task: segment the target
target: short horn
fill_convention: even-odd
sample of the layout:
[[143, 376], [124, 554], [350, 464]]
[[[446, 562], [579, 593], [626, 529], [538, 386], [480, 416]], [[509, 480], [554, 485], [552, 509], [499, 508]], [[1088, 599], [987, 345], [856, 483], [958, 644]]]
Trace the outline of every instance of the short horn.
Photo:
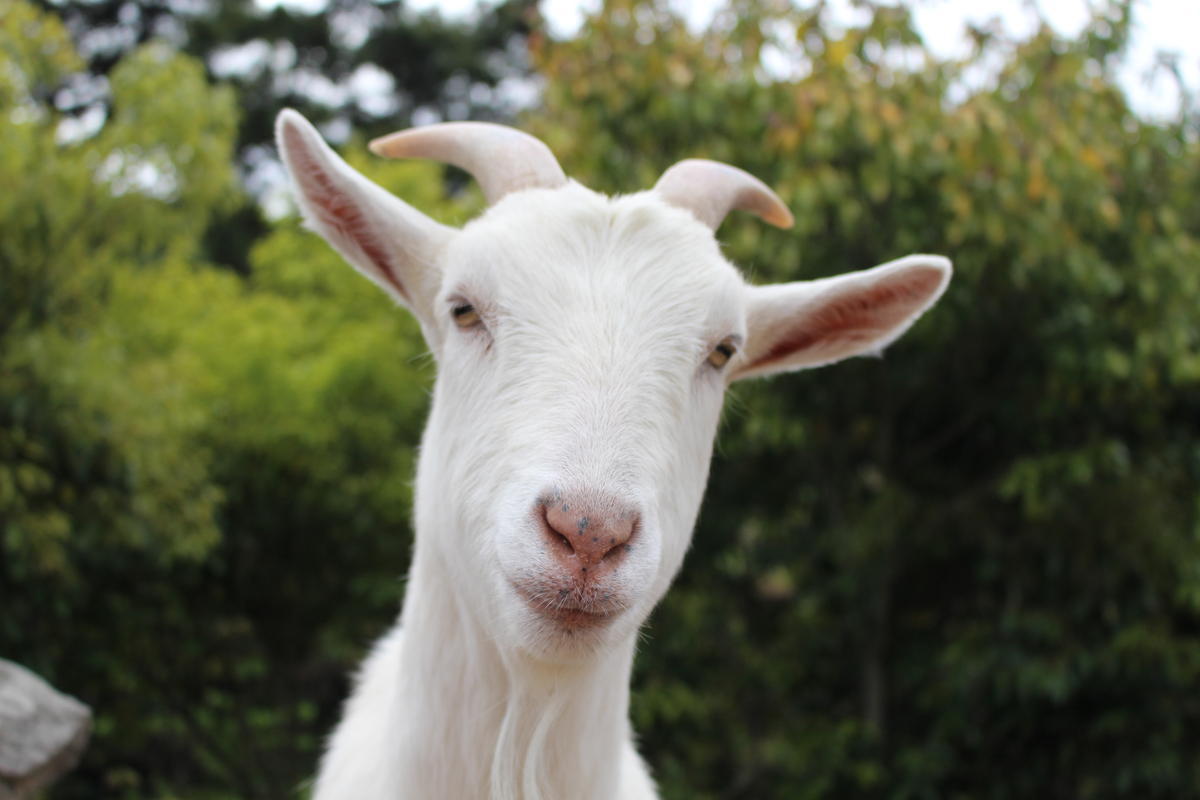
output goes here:
[[451, 164], [469, 172], [481, 186], [488, 204], [492, 205], [511, 192], [533, 188], [558, 188], [566, 183], [565, 175], [550, 149], [541, 141], [516, 129], [496, 124], [475, 122], [452, 122], [414, 128], [391, 134], [371, 141], [368, 146], [374, 154], [390, 158], [425, 158]]
[[792, 214], [780, 199], [769, 187], [745, 171], [723, 163], [701, 159], [686, 159], [666, 170], [653, 189], [667, 203], [690, 211], [703, 223], [715, 230], [731, 210], [740, 209], [750, 211], [770, 224], [782, 228], [789, 228], [795, 222]]

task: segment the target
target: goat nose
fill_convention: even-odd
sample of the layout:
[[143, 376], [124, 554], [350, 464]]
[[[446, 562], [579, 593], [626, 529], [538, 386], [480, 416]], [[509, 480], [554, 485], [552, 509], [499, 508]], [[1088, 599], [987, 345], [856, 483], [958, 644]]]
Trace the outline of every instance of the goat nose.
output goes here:
[[614, 498], [585, 495], [572, 497], [564, 492], [542, 502], [541, 515], [544, 522], [544, 533], [551, 551], [560, 565], [580, 580], [593, 579], [612, 570], [631, 547], [630, 541], [638, 528], [640, 517], [629, 505]]

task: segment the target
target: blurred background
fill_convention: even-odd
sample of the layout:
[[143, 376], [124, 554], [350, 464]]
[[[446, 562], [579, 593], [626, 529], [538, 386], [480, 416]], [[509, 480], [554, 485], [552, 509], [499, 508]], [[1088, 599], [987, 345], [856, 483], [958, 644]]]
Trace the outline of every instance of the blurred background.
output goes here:
[[[1197, 56], [1154, 56], [1139, 21], [1164, 4], [1096, 1], [1067, 26], [1040, 22], [1035, 6], [1010, 4], [1021, 24], [960, 17], [952, 48], [936, 30], [956, 4], [808, 3], [744, 0], [724, 4], [499, 2], [442, 13], [434, 5], [356, 0], [273, 4], [210, 0], [0, 0], [0, 651], [93, 706], [97, 727], [82, 764], [51, 791], [51, 798], [302, 798], [356, 662], [396, 615], [411, 543], [411, 473], [434, 370], [415, 324], [296, 222], [269, 135], [272, 118], [285, 105], [309, 115], [355, 166], [435, 218], [461, 225], [484, 205], [465, 175], [433, 164], [381, 162], [365, 155], [365, 139], [412, 124], [467, 118], [512, 122], [546, 140], [570, 174], [601, 192], [636, 192], [688, 155], [730, 161], [765, 179], [797, 215], [786, 232], [734, 214], [718, 232], [728, 254], [756, 282], [817, 278], [921, 251], [952, 256], [957, 274], [945, 299], [885, 356], [733, 388], [693, 548], [676, 585], [650, 621], [637, 662], [631, 715], [665, 798], [1200, 798], [1200, 173]], [[1163, 30], [1198, 30], [1195, 7], [1181, 2]]]

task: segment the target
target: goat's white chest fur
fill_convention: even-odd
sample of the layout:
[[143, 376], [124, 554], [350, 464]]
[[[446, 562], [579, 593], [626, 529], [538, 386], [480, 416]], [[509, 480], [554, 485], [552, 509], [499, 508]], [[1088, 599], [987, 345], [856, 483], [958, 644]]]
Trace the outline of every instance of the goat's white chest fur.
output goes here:
[[685, 161], [668, 170], [653, 191], [611, 199], [568, 181], [544, 145], [516, 131], [488, 124], [456, 123], [403, 132], [371, 144], [382, 155], [438, 158], [465, 168], [477, 177], [493, 207], [459, 231], [432, 221], [349, 168], [299, 115], [285, 110], [278, 121], [279, 144], [307, 221], [357, 268], [416, 316], [440, 367], [416, 480], [416, 545], [400, 622], [374, 647], [318, 772], [315, 800], [490, 798], [497, 800], [637, 800], [657, 797], [648, 771], [636, 752], [628, 719], [629, 683], [637, 632], [680, 567], [699, 508], [725, 388], [732, 380], [819, 365], [884, 348], [939, 297], [950, 278], [949, 262], [937, 256], [912, 256], [858, 274], [766, 287], [749, 286], [721, 254], [712, 232], [730, 209], [744, 208], [779, 226], [790, 224], [790, 214], [769, 189], [742, 171], [713, 162]]

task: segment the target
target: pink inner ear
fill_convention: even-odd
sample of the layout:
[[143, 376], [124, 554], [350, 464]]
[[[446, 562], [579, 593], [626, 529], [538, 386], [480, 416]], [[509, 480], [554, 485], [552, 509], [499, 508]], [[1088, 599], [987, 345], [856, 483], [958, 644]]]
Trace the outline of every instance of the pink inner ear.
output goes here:
[[322, 222], [339, 235], [355, 243], [384, 279], [407, 301], [411, 299], [394, 272], [383, 245], [373, 233], [359, 206], [352, 202], [347, 193], [339, 189], [322, 166], [310, 153], [307, 144], [299, 132], [285, 128], [284, 136], [289, 139], [289, 149], [302, 182], [305, 196], [319, 214]]
[[767, 351], [748, 368], [753, 369], [800, 356], [814, 362], [849, 356], [866, 350], [905, 322], [937, 289], [945, 277], [937, 269], [912, 269], [868, 287], [851, 288], [827, 298], [819, 299], [788, 328]]

